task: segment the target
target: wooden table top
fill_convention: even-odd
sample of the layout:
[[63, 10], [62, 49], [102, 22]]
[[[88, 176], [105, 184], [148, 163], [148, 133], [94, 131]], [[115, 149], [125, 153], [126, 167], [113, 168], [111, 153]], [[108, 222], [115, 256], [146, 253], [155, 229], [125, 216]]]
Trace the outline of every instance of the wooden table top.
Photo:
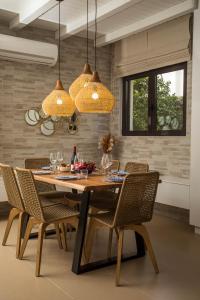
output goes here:
[[64, 175], [72, 175], [69, 173], [64, 172], [62, 173], [57, 174], [39, 175], [35, 175], [33, 174], [35, 180], [44, 182], [48, 183], [73, 189], [81, 191], [85, 191], [101, 189], [104, 188], [121, 187], [122, 183], [108, 182], [106, 182], [106, 177], [102, 175], [100, 175], [92, 174], [88, 176], [88, 179], [84, 179], [66, 180], [62, 180], [56, 179], [57, 176]]

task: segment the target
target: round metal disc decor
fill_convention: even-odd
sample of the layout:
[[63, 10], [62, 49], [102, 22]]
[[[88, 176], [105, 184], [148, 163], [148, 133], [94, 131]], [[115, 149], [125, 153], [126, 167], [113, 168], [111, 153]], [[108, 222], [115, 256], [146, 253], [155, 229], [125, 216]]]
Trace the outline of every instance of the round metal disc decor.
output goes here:
[[51, 116], [51, 120], [54, 122], [59, 122], [61, 119], [61, 117], [57, 116]]
[[40, 120], [40, 116], [37, 110], [33, 109], [29, 109], [31, 110], [26, 111], [25, 116], [25, 120], [28, 125], [33, 126], [37, 125], [38, 124]]
[[48, 121], [45, 121], [41, 124], [40, 129], [42, 134], [46, 136], [50, 136], [54, 133], [55, 129], [54, 124], [51, 120], [46, 120]]
[[39, 114], [42, 119], [47, 119], [49, 116], [45, 114], [42, 108], [39, 110]]

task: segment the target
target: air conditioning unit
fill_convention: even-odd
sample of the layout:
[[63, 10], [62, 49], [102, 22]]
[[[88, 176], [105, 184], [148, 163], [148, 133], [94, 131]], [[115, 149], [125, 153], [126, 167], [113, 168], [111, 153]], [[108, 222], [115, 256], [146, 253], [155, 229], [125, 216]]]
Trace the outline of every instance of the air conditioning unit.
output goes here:
[[58, 49], [57, 45], [49, 43], [36, 41], [17, 37], [8, 35], [0, 34], [0, 59], [7, 60], [17, 61], [25, 63], [34, 63], [46, 65], [50, 66], [54, 66], [56, 64], [58, 56]]

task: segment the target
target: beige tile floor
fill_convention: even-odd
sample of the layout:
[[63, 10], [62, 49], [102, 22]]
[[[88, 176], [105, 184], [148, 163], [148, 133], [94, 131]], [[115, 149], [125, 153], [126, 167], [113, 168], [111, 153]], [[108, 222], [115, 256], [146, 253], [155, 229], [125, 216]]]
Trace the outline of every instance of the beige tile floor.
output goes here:
[[[0, 300], [72, 300], [113, 300], [183, 300], [200, 300], [200, 236], [194, 235], [191, 227], [161, 216], [154, 216], [153, 220], [148, 226], [156, 254], [160, 269], [160, 275], [155, 275], [148, 256], [140, 259], [123, 263], [121, 271], [121, 282], [122, 286], [117, 288], [114, 284], [114, 275], [115, 267], [113, 266], [87, 273], [77, 276], [70, 271], [71, 268], [73, 243], [74, 237], [68, 240], [69, 248], [68, 252], [58, 249], [57, 242], [54, 237], [48, 238], [44, 241], [43, 258], [41, 272], [43, 276], [39, 278], [34, 277], [36, 241], [32, 239], [29, 243], [23, 261], [15, 259], [15, 249], [16, 221], [8, 242], [8, 246], [4, 247], [0, 246]], [[98, 257], [103, 257], [106, 252], [107, 231], [102, 229], [97, 232], [96, 236], [94, 254], [93, 258]], [[128, 251], [134, 247], [131, 232], [127, 232], [125, 242], [125, 247]], [[0, 220], [0, 238], [2, 239], [3, 232], [5, 227], [5, 220]], [[113, 244], [113, 249], [115, 248], [116, 240]]]

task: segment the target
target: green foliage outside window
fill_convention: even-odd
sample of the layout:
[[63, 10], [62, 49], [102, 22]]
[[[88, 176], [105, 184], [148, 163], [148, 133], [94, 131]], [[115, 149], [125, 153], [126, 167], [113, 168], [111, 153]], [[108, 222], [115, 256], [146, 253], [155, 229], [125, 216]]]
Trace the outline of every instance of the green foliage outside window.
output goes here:
[[[157, 130], [181, 130], [183, 126], [183, 97], [179, 97], [174, 94], [170, 95], [170, 81], [164, 81], [162, 75], [158, 75], [157, 78]], [[133, 88], [133, 129], [137, 131], [146, 130], [148, 129], [148, 77], [145, 77], [132, 80]]]

